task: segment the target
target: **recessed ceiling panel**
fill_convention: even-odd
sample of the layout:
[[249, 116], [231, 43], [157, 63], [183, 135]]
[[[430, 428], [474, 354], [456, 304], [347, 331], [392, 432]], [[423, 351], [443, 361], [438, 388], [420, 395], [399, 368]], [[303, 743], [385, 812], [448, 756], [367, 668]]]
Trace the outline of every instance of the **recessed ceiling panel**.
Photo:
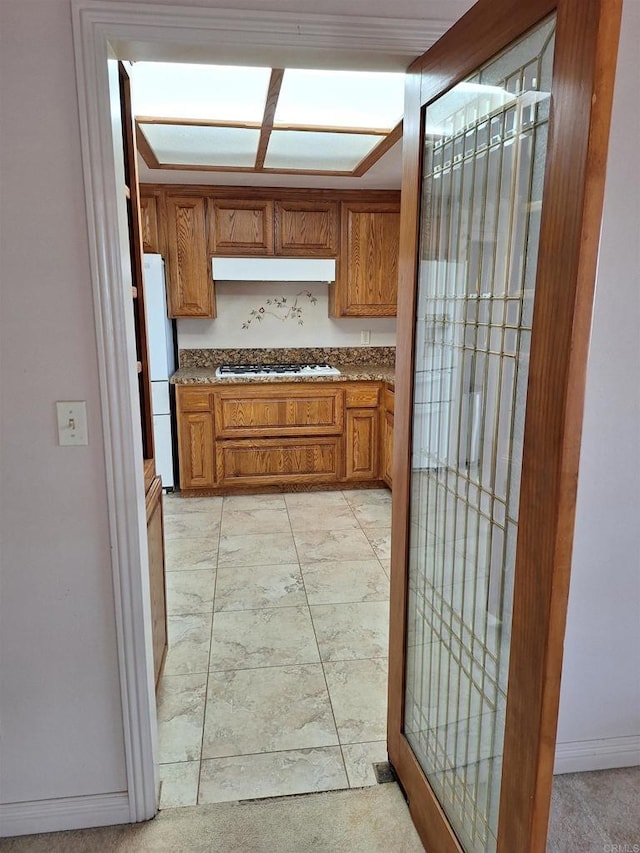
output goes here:
[[286, 169], [336, 171], [352, 171], [359, 163], [384, 137], [377, 135], [322, 132], [288, 131], [274, 130], [271, 134], [264, 165], [268, 169]]
[[132, 92], [133, 110], [135, 116], [201, 119], [221, 121], [262, 122], [271, 69], [267, 68], [185, 64], [181, 63], [139, 62], [133, 65], [132, 76]]
[[275, 124], [378, 129], [390, 129], [396, 125], [403, 115], [403, 105], [405, 75], [390, 73], [286, 69], [275, 115]]
[[256, 129], [184, 125], [152, 124], [141, 124], [140, 127], [159, 163], [192, 166], [254, 167], [260, 131]]

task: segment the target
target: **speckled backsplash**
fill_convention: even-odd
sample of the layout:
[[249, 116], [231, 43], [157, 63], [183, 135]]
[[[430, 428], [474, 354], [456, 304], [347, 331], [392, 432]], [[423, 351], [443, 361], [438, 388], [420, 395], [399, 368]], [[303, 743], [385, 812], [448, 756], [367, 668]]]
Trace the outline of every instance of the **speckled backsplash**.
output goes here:
[[395, 347], [389, 346], [375, 347], [296, 348], [265, 348], [207, 349], [180, 349], [179, 354], [179, 363], [181, 368], [211, 368], [224, 363], [253, 363], [288, 362], [293, 363], [316, 362], [327, 362], [338, 367], [343, 364], [355, 366], [375, 364], [393, 367], [395, 363]]

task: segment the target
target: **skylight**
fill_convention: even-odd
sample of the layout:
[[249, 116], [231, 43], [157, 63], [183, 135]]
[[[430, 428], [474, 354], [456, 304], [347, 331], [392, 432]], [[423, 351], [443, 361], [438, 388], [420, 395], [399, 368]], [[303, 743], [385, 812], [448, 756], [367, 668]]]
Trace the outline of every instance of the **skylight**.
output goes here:
[[261, 123], [263, 116], [266, 96], [271, 72], [271, 68], [253, 68], [247, 67], [155, 62], [138, 62], [133, 65], [132, 82], [132, 104], [135, 116], [139, 116]]
[[132, 69], [132, 102], [137, 125], [139, 150], [150, 168], [166, 167], [192, 169], [319, 173], [325, 172], [349, 176], [362, 175], [401, 135], [404, 75], [388, 73], [264, 68], [148, 62], [137, 62]]
[[403, 116], [404, 74], [316, 70], [286, 69], [275, 114], [275, 125], [285, 124], [332, 127], [391, 130]]

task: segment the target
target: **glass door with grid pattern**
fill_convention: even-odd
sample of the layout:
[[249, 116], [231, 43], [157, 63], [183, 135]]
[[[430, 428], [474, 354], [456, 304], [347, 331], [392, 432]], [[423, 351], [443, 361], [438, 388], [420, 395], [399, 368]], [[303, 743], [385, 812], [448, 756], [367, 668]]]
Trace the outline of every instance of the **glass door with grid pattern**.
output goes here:
[[496, 847], [510, 639], [524, 418], [538, 244], [548, 130], [555, 19], [552, 15], [489, 63], [428, 106], [425, 115], [414, 374], [405, 709], [405, 735], [465, 851], [495, 851]]

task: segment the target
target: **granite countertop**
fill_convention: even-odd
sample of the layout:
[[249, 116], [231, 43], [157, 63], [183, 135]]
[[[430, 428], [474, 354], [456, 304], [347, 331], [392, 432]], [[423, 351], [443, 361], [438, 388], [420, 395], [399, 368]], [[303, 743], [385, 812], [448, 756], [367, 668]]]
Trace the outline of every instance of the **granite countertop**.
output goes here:
[[373, 381], [384, 382], [393, 385], [395, 370], [393, 366], [373, 364], [363, 364], [361, 365], [339, 365], [340, 375], [300, 376], [250, 376], [218, 378], [215, 374], [216, 367], [183, 367], [177, 370], [171, 378], [171, 383], [178, 385], [225, 385], [259, 383], [317, 383], [359, 381]]
[[[393, 386], [394, 379], [395, 347], [334, 347], [330, 348], [267, 348], [245, 349], [188, 349], [180, 351], [180, 366], [170, 379], [171, 383], [178, 385], [222, 385], [256, 383], [280, 383], [370, 381], [385, 382]], [[308, 362], [328, 362], [340, 370], [340, 375], [300, 376], [248, 376], [217, 378], [215, 372], [218, 364], [240, 362], [260, 363], [279, 362], [303, 363]]]

